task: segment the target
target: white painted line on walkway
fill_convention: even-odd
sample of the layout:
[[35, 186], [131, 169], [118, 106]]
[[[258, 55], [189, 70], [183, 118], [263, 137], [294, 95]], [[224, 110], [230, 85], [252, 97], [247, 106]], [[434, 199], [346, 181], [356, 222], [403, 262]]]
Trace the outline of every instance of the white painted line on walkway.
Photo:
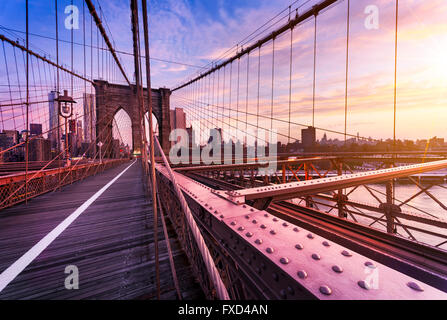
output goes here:
[[56, 227], [9, 267], [0, 274], [0, 292], [12, 281], [42, 252], [69, 226], [97, 199], [115, 182], [137, 161], [134, 161], [120, 173], [97, 192], [85, 202]]

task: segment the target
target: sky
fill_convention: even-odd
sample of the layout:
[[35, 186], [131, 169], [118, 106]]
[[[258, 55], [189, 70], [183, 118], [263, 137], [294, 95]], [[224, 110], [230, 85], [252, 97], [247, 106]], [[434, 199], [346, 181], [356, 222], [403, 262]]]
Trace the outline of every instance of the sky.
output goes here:
[[[183, 107], [189, 113], [188, 122], [196, 126], [205, 123], [212, 126], [215, 117], [222, 117], [224, 131], [243, 131], [245, 126], [240, 119], [247, 119], [250, 127], [260, 126], [279, 130], [281, 140], [290, 133], [293, 138], [300, 139], [302, 126], [314, 124], [317, 128], [343, 132], [345, 121], [346, 31], [347, 0], [344, 0], [319, 15], [317, 23], [317, 41], [315, 101], [315, 118], [312, 122], [313, 90], [313, 58], [314, 22], [312, 18], [294, 29], [292, 43], [292, 81], [290, 81], [290, 31], [275, 38], [275, 71], [272, 91], [272, 41], [261, 48], [260, 87], [260, 115], [270, 116], [272, 95], [274, 100], [273, 123], [267, 117], [258, 119], [250, 114], [257, 113], [257, 49], [250, 54], [249, 82], [240, 81], [237, 88], [237, 67], [241, 78], [247, 78], [247, 55], [213, 76], [215, 83], [222, 82], [218, 91], [215, 86], [211, 95], [211, 81], [207, 83], [209, 96], [194, 94], [194, 89], [176, 91], [172, 96], [171, 107]], [[284, 19], [276, 19], [277, 23], [269, 32], [287, 22], [287, 7], [294, 2], [289, 0], [255, 1], [164, 0], [149, 2], [150, 53], [152, 58], [182, 62], [191, 66], [169, 63], [156, 60], [151, 61], [152, 88], [166, 87], [171, 89], [201, 71], [224, 52], [235, 45], [275, 15], [285, 9]], [[401, 139], [421, 139], [436, 136], [446, 138], [447, 99], [447, 4], [444, 0], [400, 0], [398, 46], [396, 136]], [[350, 21], [347, 131], [351, 134], [380, 139], [393, 138], [395, 0], [351, 0]], [[97, 7], [101, 6], [107, 26], [117, 50], [132, 53], [129, 0], [93, 1]], [[30, 0], [30, 32], [50, 37], [55, 37], [54, 18], [54, 1]], [[21, 31], [25, 29], [24, 1], [7, 0], [0, 3], [0, 27]], [[55, 58], [54, 40], [30, 36], [31, 48]], [[369, 16], [364, 10], [372, 5], [378, 8], [379, 18], [377, 29], [366, 29], [365, 22]], [[131, 55], [119, 54], [129, 79], [133, 79], [133, 59]], [[184, 100], [192, 98], [220, 105], [211, 111]], [[60, 44], [60, 60], [70, 65], [70, 48], [68, 44]], [[75, 70], [83, 70], [82, 47], [75, 48]], [[58, 1], [61, 24], [65, 17], [64, 8], [72, 2]], [[59, 27], [59, 38], [69, 40], [71, 32]], [[82, 42], [82, 27], [74, 32], [75, 41]], [[290, 119], [294, 124], [289, 127], [289, 89], [292, 93]], [[74, 5], [78, 6], [82, 16], [83, 4], [82, 0], [73, 0]], [[2, 84], [6, 84], [4, 66], [0, 64]], [[218, 113], [231, 107], [230, 117]], [[342, 135], [329, 133], [329, 137], [343, 139]], [[324, 134], [325, 130], [317, 130], [318, 138]], [[122, 82], [123, 78], [116, 74], [115, 81]], [[37, 118], [45, 118], [36, 110]], [[89, 16], [87, 16], [87, 31], [89, 27]], [[13, 35], [24, 36], [16, 31]], [[224, 72], [227, 82], [223, 83]], [[93, 76], [98, 76], [94, 69]]]

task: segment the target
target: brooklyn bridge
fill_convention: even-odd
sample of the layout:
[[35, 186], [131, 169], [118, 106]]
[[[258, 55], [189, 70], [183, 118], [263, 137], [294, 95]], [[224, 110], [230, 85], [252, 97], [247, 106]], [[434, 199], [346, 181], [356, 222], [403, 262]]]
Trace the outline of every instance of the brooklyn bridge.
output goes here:
[[[325, 300], [443, 300], [447, 298], [447, 170], [447, 146], [441, 137], [427, 137], [412, 141], [399, 131], [408, 120], [399, 109], [405, 104], [413, 105], [417, 91], [399, 89], [399, 65], [405, 65], [399, 50], [408, 40], [405, 31], [411, 17], [409, 4], [395, 0], [375, 5], [349, 0], [296, 1], [207, 65], [198, 67], [174, 87], [153, 87], [154, 63], [164, 59], [152, 57], [151, 13], [146, 0], [126, 0], [126, 18], [130, 16], [130, 29], [121, 28], [120, 34], [112, 34], [100, 0], [46, 1], [46, 35], [36, 31], [42, 23], [31, 2], [21, 2], [24, 12], [21, 31], [1, 21], [0, 34], [2, 45], [0, 111], [0, 299], [146, 299], [191, 300], [197, 299], [240, 300], [320, 299]], [[389, 84], [364, 95], [359, 88], [371, 80], [359, 79], [363, 66], [387, 66]], [[358, 49], [368, 41], [387, 42], [386, 48], [371, 60]], [[375, 115], [376, 102], [386, 95], [389, 99], [386, 112]], [[119, 51], [115, 40], [126, 38], [132, 45], [128, 52]], [[380, 20], [387, 34], [363, 35], [355, 26], [377, 33]], [[435, 126], [436, 118], [416, 120]], [[378, 118], [378, 127], [372, 130], [368, 122]], [[336, 68], [342, 77], [330, 79]], [[364, 125], [357, 119], [362, 108]], [[432, 100], [418, 108], [430, 108]], [[336, 82], [337, 89], [324, 90]]]

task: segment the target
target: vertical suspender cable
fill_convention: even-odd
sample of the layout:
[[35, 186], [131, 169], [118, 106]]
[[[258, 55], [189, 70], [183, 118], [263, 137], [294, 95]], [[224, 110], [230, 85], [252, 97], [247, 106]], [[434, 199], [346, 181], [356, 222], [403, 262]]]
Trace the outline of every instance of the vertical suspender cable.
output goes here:
[[270, 117], [271, 121], [270, 131], [274, 130], [273, 129], [273, 116], [274, 98], [274, 84], [275, 58], [275, 38], [273, 38], [272, 43], [272, 65], [271, 84], [271, 88], [272, 86], [271, 93], [271, 113]]
[[[230, 71], [229, 88], [229, 100], [228, 117], [228, 134], [230, 134], [230, 125], [231, 120], [232, 116], [231, 114], [232, 108], [232, 75], [233, 63], [231, 63], [230, 66]], [[228, 136], [230, 139], [230, 135]]]
[[396, 147], [396, 117], [397, 97], [397, 60], [398, 40], [398, 18], [399, 2], [400, 1], [396, 0], [396, 10], [395, 37], [395, 46], [394, 67], [394, 112], [393, 131], [393, 135], [394, 147]]
[[[216, 75], [213, 71], [213, 84], [211, 100], [211, 104], [213, 105], [215, 104], [214, 95], [215, 94], [214, 89], [214, 85], [216, 81]], [[219, 122], [218, 124], [219, 119], [219, 115], [217, 112], [216, 123], [216, 127], [219, 127]], [[211, 75], [210, 76], [211, 78]]]
[[[396, 0], [396, 10], [395, 35], [395, 45], [394, 68], [394, 110], [393, 115], [394, 113], [393, 126], [393, 158], [397, 157], [396, 156], [395, 151], [396, 153], [396, 133], [397, 99], [397, 66], [398, 44], [398, 26], [399, 4], [399, 0]], [[395, 189], [395, 179], [393, 179], [392, 196], [392, 200], [394, 204], [395, 199], [394, 195]], [[393, 165], [394, 167], [395, 163], [393, 160]]]
[[238, 60], [237, 83], [237, 91], [236, 108], [236, 116], [237, 118], [236, 123], [238, 127], [239, 125], [239, 99], [240, 81], [240, 57]]
[[258, 135], [259, 127], [259, 115], [260, 97], [260, 71], [261, 53], [261, 45], [258, 49], [258, 75], [257, 94], [257, 119], [256, 117], [257, 122], [256, 127], [257, 130], [256, 135]]
[[100, 78], [100, 55], [99, 38], [99, 29], [97, 28], [96, 36], [97, 38], [97, 76], [99, 80]]
[[[83, 2], [83, 56], [84, 74], [84, 78], [86, 78], [86, 38], [85, 34], [86, 34], [85, 15], [85, 2]], [[84, 95], [85, 95], [87, 90], [86, 85], [87, 85], [85, 81], [84, 82]], [[85, 103], [85, 100], [82, 102]], [[85, 127], [85, 124], [84, 125]]]
[[350, 0], [347, 0], [347, 26], [346, 31], [347, 29], [346, 40], [346, 64], [345, 85], [345, 110], [344, 137], [345, 143], [346, 145], [347, 135], [347, 120], [348, 98], [348, 83], [349, 61], [349, 49], [350, 17]]
[[[56, 31], [56, 64], [59, 65], [59, 42], [58, 21], [58, 11], [57, 0], [55, 0], [55, 17], [56, 27], [55, 25]], [[54, 116], [57, 117], [57, 133], [56, 146], [57, 150], [56, 154], [58, 154], [61, 150], [61, 134], [60, 123], [59, 110], [56, 110]], [[59, 95], [60, 89], [60, 79], [59, 68], [56, 68], [57, 77], [56, 82], [56, 94]]]
[[314, 54], [313, 73], [313, 98], [312, 117], [312, 125], [314, 128], [315, 124], [315, 105], [316, 85], [316, 64], [317, 36], [317, 12], [315, 12], [314, 15]]
[[246, 91], [245, 116], [245, 121], [246, 125], [245, 128], [245, 132], [247, 132], [248, 128], [248, 108], [249, 90], [249, 77], [250, 59], [250, 51], [247, 55], [247, 68], [246, 87]]
[[288, 128], [288, 144], [290, 144], [291, 130], [291, 117], [292, 87], [292, 74], [293, 54], [293, 32], [294, 28], [292, 27], [290, 31], [291, 32], [290, 43], [290, 52], [289, 63], [290, 61], [289, 68], [289, 101]]
[[29, 136], [28, 132], [29, 128], [29, 5], [28, 0], [26, 0], [26, 46], [27, 50], [26, 55], [26, 120], [25, 137], [26, 141], [25, 160], [26, 164], [25, 177], [25, 203], [27, 203], [28, 195], [28, 172], [29, 150]]
[[[158, 243], [158, 219], [157, 196], [156, 174], [155, 171], [154, 138], [154, 131], [152, 117], [152, 105], [151, 86], [150, 63], [149, 38], [147, 0], [142, 0], [142, 7], [143, 23], [144, 33], [145, 47], [146, 81], [147, 90], [148, 90], [147, 96], [148, 110], [149, 133], [150, 163], [151, 176], [152, 188], [152, 194], [154, 217], [155, 222], [154, 223], [154, 243]], [[157, 293], [159, 299], [160, 297], [160, 285], [159, 272], [157, 272]], [[158, 266], [158, 251], [156, 255], [157, 263]], [[158, 244], [154, 247], [158, 250]]]
[[[218, 75], [217, 83], [218, 81], [217, 88], [217, 97], [216, 101], [217, 101], [216, 105], [219, 106], [220, 96], [220, 70], [221, 69], [217, 70], [217, 77]], [[219, 124], [219, 111], [220, 113], [219, 109], [221, 108], [218, 108], [217, 113], [217, 120]], [[219, 125], [220, 127], [220, 124]]]

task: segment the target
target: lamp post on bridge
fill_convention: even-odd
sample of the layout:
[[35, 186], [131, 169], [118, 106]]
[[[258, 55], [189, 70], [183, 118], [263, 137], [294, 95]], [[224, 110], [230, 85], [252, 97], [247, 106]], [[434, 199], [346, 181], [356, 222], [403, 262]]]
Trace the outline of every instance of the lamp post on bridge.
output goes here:
[[102, 148], [103, 144], [101, 141], [97, 144], [99, 148], [100, 160], [100, 164], [102, 164]]
[[59, 113], [65, 120], [65, 147], [66, 165], [69, 166], [70, 164], [70, 157], [68, 143], [68, 128], [67, 124], [68, 118], [70, 118], [73, 114], [73, 103], [77, 103], [74, 101], [72, 97], [68, 96], [68, 94], [67, 90], [64, 90], [64, 94], [61, 96], [59, 96], [57, 100], [59, 105]]

